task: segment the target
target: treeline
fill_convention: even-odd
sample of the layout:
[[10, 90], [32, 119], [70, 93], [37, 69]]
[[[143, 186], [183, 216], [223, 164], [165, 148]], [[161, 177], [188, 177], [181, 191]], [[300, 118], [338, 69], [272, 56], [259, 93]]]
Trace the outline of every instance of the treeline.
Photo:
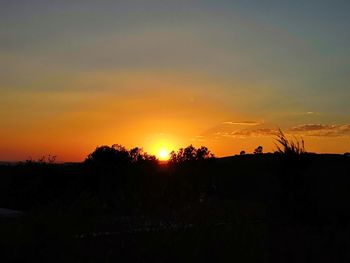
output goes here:
[[28, 211], [46, 208], [89, 214], [101, 214], [133, 215], [156, 214], [162, 215], [183, 214], [207, 202], [218, 202], [219, 206], [222, 200], [241, 200], [262, 203], [270, 216], [303, 217], [311, 220], [330, 216], [350, 218], [350, 213], [343, 207], [349, 207], [350, 199], [348, 188], [350, 178], [347, 172], [350, 168], [350, 160], [347, 156], [307, 154], [299, 150], [294, 152], [281, 150], [279, 154], [258, 154], [221, 158], [217, 158], [205, 147], [197, 148], [190, 146], [171, 153], [171, 158], [167, 164], [161, 163], [153, 156], [146, 153], [139, 148], [127, 149], [120, 145], [97, 147], [95, 151], [88, 155], [84, 162], [76, 164], [59, 164], [43, 160], [38, 162], [30, 161], [13, 166], [4, 165], [0, 166], [0, 207]]
[[[4, 207], [23, 210], [40, 209], [44, 207], [56, 207], [62, 209], [85, 209], [89, 212], [110, 212], [122, 214], [134, 214], [146, 210], [168, 209], [178, 206], [187, 199], [196, 194], [193, 180], [197, 174], [203, 174], [201, 180], [204, 180], [204, 171], [200, 171], [207, 161], [214, 160], [214, 155], [205, 147], [196, 148], [191, 145], [171, 153], [169, 162], [165, 164], [158, 161], [156, 157], [145, 152], [140, 148], [127, 149], [123, 146], [115, 144], [111, 146], [99, 146], [82, 163], [70, 164], [57, 164], [53, 157], [43, 158], [37, 161], [30, 160], [16, 165], [0, 165], [0, 207]], [[187, 176], [182, 176], [183, 172], [179, 170], [186, 167]], [[191, 167], [191, 171], [187, 170]]]
[[[254, 154], [215, 158], [207, 148], [190, 146], [171, 153], [169, 162], [165, 164], [138, 148], [128, 149], [120, 145], [98, 147], [80, 164], [56, 164], [54, 157], [42, 158], [37, 161], [30, 160], [16, 165], [0, 165], [0, 207], [25, 211], [20, 218], [12, 219], [0, 218], [2, 238], [0, 244], [4, 252], [3, 262], [46, 262], [51, 260], [59, 262], [106, 262], [124, 259], [135, 262], [165, 262], [218, 260], [219, 255], [222, 261], [243, 261], [252, 256], [252, 262], [284, 262], [290, 260], [290, 254], [302, 255], [308, 248], [319, 259], [319, 252], [333, 242], [335, 246], [328, 250], [332, 260], [334, 255], [340, 255], [348, 245], [347, 235], [350, 224], [350, 175], [350, 158], [345, 155], [327, 155], [307, 154], [302, 143], [281, 140], [280, 149], [274, 154], [264, 154], [259, 146]], [[273, 255], [272, 260], [265, 260], [267, 255]]]

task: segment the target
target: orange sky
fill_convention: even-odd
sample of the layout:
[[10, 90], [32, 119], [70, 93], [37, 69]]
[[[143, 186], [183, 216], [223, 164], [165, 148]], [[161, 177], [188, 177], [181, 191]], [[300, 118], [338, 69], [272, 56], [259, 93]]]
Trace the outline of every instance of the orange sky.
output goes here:
[[0, 160], [14, 160], [37, 159], [44, 155], [58, 155], [57, 161], [81, 161], [99, 145], [121, 144], [129, 148], [137, 146], [155, 155], [161, 148], [176, 149], [192, 144], [208, 146], [216, 156], [234, 155], [243, 150], [249, 153], [261, 144], [265, 151], [274, 151], [274, 133], [279, 126], [290, 136], [304, 137], [307, 150], [313, 152], [342, 153], [350, 151], [350, 76], [349, 72], [350, 58], [349, 3], [345, 1], [320, 1], [315, 5], [312, 1], [301, 4], [294, 1], [228, 1], [224, 0], [208, 1], [107, 1], [103, 0], [75, 1], [49, 1], [33, 0], [28, 2], [4, 1], [0, 9]]
[[[344, 153], [349, 145], [347, 134], [349, 127], [308, 127], [304, 130], [292, 131], [290, 126], [281, 119], [280, 123], [273, 122], [274, 115], [250, 111], [243, 104], [254, 104], [255, 97], [243, 97], [249, 94], [226, 93], [226, 97], [220, 94], [225, 88], [225, 83], [196, 75], [176, 74], [165, 72], [108, 72], [96, 74], [91, 73], [75, 78], [71, 84], [79, 88], [74, 91], [41, 91], [26, 93], [4, 93], [1, 106], [8, 113], [2, 117], [0, 159], [5, 160], [23, 160], [29, 158], [38, 158], [44, 155], [58, 155], [58, 161], [82, 161], [96, 146], [103, 145], [122, 144], [129, 148], [138, 146], [153, 154], [157, 154], [161, 148], [172, 150], [192, 144], [196, 146], [205, 145], [217, 156], [223, 156], [236, 154], [243, 150], [250, 153], [259, 145], [263, 145], [266, 152], [275, 150], [273, 132], [279, 127], [285, 128], [288, 134], [303, 136], [306, 141], [307, 151]], [[306, 112], [299, 115], [309, 115], [317, 118], [315, 113]], [[330, 134], [314, 134], [329, 130], [334, 133]], [[274, 96], [265, 92], [264, 96]], [[92, 92], [85, 92], [90, 88]]]

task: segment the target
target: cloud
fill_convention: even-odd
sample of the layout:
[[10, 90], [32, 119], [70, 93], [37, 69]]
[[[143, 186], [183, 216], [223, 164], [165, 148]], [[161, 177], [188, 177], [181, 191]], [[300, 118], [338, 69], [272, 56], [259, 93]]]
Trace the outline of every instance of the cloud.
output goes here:
[[[207, 138], [213, 138], [217, 139], [224, 138], [233, 138], [231, 139], [240, 138], [265, 137], [275, 138], [279, 133], [278, 128], [274, 127], [268, 127], [267, 125], [263, 125], [259, 122], [248, 121], [238, 122], [233, 122], [224, 122], [217, 126], [209, 130], [203, 134]], [[288, 136], [297, 136], [324, 137], [350, 137], [350, 124], [317, 124], [312, 123], [310, 124], [303, 124], [292, 127], [282, 129], [284, 133]], [[201, 140], [205, 138], [195, 138], [198, 140]], [[248, 127], [243, 127], [246, 125]]]
[[304, 125], [299, 125], [291, 128], [286, 132], [288, 133], [297, 134], [306, 136], [323, 137], [346, 137], [350, 136], [350, 124], [337, 124], [333, 125], [321, 124], [302, 124]]
[[303, 117], [307, 116], [310, 117], [315, 116], [313, 117], [324, 115], [324, 114], [319, 112], [313, 111], [305, 111], [301, 112], [291, 112], [286, 115], [289, 116], [305, 116]]
[[203, 135], [217, 139], [224, 138], [236, 138], [257, 137], [268, 137], [276, 135], [278, 130], [267, 127], [261, 126], [265, 123], [262, 121], [225, 121], [214, 127], [206, 131]]
[[319, 112], [309, 111], [305, 112], [303, 112], [296, 115], [321, 115]]
[[269, 137], [277, 135], [278, 131], [277, 129], [263, 128], [259, 128], [261, 129], [243, 129], [230, 132], [216, 132], [214, 135], [216, 136], [234, 138], [238, 138], [257, 137]]
[[237, 122], [227, 121], [228, 122], [224, 122], [221, 124], [230, 125], [240, 125], [255, 126], [260, 125], [263, 123], [261, 122], [245, 121], [241, 122]]
[[274, 136], [278, 133], [277, 129], [265, 128], [261, 128], [259, 129], [245, 129], [237, 131], [234, 134], [235, 137], [267, 137]]
[[294, 127], [288, 130], [291, 131], [299, 132], [302, 131], [315, 131], [328, 129], [332, 129], [336, 126], [335, 125], [331, 125], [315, 124], [302, 124], [304, 125], [299, 125]]

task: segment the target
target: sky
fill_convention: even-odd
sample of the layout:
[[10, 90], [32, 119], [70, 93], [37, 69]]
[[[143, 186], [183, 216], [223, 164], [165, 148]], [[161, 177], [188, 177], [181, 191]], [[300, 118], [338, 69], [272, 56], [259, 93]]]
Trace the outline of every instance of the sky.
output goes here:
[[275, 132], [280, 127], [287, 135], [305, 139], [307, 151], [323, 153], [342, 153], [350, 151], [350, 15], [350, 2], [346, 0], [312, 1], [256, 0], [234, 1], [224, 0], [182, 1], [158, 0], [122, 1], [92, 0], [78, 1], [0, 0], [0, 160], [12, 161], [38, 158], [44, 155], [57, 155], [57, 161], [81, 161], [99, 145], [121, 144], [129, 148], [138, 146], [153, 154], [163, 149], [172, 150], [192, 144], [196, 146], [205, 145], [217, 156], [235, 155], [244, 149], [248, 154], [261, 144], [266, 152], [275, 150]]

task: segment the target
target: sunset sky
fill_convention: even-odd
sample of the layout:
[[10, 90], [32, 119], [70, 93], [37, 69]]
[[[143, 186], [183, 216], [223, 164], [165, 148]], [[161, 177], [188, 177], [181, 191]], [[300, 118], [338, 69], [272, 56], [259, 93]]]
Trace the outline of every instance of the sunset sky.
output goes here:
[[290, 136], [303, 137], [306, 143], [306, 150], [314, 152], [342, 153], [350, 151], [350, 0], [307, 1], [261, 0], [242, 1], [222, 0], [155, 0], [125, 1], [83, 0], [38, 1], [0, 0], [0, 160], [23, 160], [49, 154], [58, 156], [58, 161], [81, 161], [99, 145], [122, 144], [129, 148], [138, 146], [155, 155], [163, 148], [170, 150], [192, 144], [196, 146], [205, 145], [217, 156], [235, 155], [241, 151], [251, 152], [261, 144], [265, 152], [274, 150], [274, 133], [279, 126]]

